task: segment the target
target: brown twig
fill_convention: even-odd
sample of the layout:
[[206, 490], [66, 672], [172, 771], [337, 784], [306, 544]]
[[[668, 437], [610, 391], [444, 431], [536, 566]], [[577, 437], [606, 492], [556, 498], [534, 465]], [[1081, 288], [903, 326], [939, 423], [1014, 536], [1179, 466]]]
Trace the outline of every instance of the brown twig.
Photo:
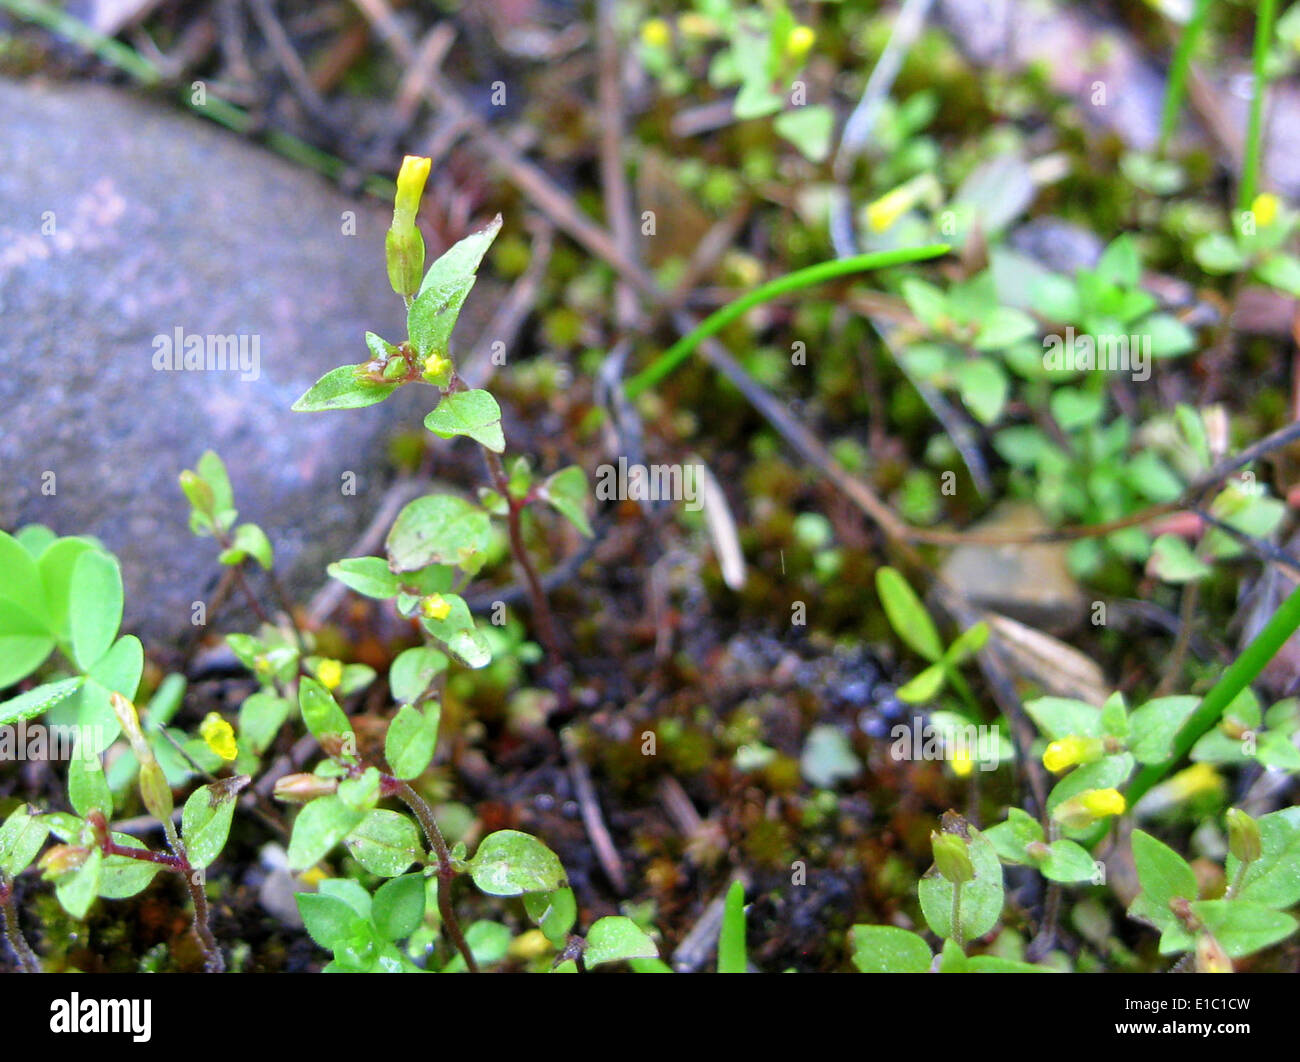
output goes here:
[[13, 901], [13, 885], [4, 872], [0, 870], [0, 922], [9, 945], [22, 972], [33, 973], [41, 972], [40, 962], [22, 934], [16, 907]]

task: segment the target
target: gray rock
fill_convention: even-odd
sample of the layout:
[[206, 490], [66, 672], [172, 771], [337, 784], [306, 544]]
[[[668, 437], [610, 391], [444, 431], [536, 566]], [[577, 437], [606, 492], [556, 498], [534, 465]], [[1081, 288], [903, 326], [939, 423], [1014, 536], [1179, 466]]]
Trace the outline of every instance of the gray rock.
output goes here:
[[[946, 559], [940, 573], [971, 605], [998, 612], [1049, 633], [1064, 634], [1074, 629], [1083, 621], [1087, 602], [1068, 568], [1066, 542], [1028, 545], [962, 545], [954, 549]], [[1042, 517], [1033, 506], [1007, 502], [996, 508], [992, 514], [972, 527], [972, 531], [995, 533], [1026, 533], [1046, 529]]]
[[[62, 534], [94, 533], [122, 558], [127, 589], [127, 627], [152, 637], [174, 637], [189, 628], [191, 603], [206, 596], [216, 569], [214, 543], [191, 537], [176, 476], [210, 447], [228, 462], [241, 518], [263, 524], [297, 587], [314, 586], [371, 515], [384, 486], [384, 441], [396, 426], [418, 427], [417, 395], [401, 393], [378, 407], [338, 413], [294, 414], [288, 407], [321, 373], [338, 364], [366, 360], [365, 329], [396, 338], [404, 314], [384, 275], [382, 245], [390, 214], [380, 203], [349, 200], [316, 177], [210, 124], [106, 87], [0, 82], [0, 139], [5, 145], [0, 192], [0, 527], [42, 522]], [[186, 336], [240, 336], [257, 372], [155, 370], [156, 336], [174, 337], [177, 328]], [[356, 473], [356, 496], [342, 494], [343, 473]], [[344, 234], [347, 213], [355, 215], [355, 235]]]

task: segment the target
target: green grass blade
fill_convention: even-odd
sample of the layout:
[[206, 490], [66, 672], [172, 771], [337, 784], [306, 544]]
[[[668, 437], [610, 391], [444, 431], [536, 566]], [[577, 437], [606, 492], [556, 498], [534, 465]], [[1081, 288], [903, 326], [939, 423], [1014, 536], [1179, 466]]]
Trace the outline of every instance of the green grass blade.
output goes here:
[[1192, 58], [1204, 29], [1212, 0], [1198, 0], [1193, 13], [1184, 27], [1176, 48], [1169, 72], [1163, 104], [1157, 153], [1163, 156], [1177, 121], [1181, 109]]
[[744, 887], [740, 881], [733, 881], [727, 893], [718, 949], [718, 973], [745, 973], [747, 964], [746, 951], [744, 899]]
[[836, 277], [937, 257], [949, 252], [950, 246], [945, 243], [919, 247], [864, 254], [822, 263], [784, 275], [764, 284], [713, 313], [641, 372], [627, 381], [625, 391], [628, 398], [633, 398], [653, 386], [669, 374], [689, 356], [703, 340], [715, 334], [753, 307], [787, 294]]
[[1260, 0], [1256, 24], [1253, 59], [1253, 90], [1247, 135], [1244, 151], [1238, 205], [1242, 212], [1250, 209], [1257, 191], [1263, 128], [1263, 107], [1267, 89], [1266, 61], [1273, 32], [1274, 17], [1276, 13], [1276, 0]]
[[1140, 772], [1129, 787], [1125, 797], [1130, 808], [1182, 760], [1200, 737], [1219, 721], [1227, 707], [1258, 675], [1300, 625], [1300, 586], [1279, 607], [1266, 625], [1226, 670], [1218, 682], [1206, 695], [1200, 705], [1183, 726], [1175, 740], [1173, 755], [1163, 763], [1149, 765]]

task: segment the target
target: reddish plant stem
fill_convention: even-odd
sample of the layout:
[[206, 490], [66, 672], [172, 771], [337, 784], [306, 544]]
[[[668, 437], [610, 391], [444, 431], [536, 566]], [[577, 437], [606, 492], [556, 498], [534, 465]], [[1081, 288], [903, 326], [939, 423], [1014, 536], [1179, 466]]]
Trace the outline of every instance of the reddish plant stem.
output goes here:
[[441, 919], [453, 943], [464, 959], [470, 972], [478, 973], [479, 969], [462, 931], [451, 901], [451, 888], [456, 876], [449, 848], [429, 805], [409, 783], [384, 775], [382, 782], [384, 789], [401, 799], [416, 816], [436, 856], [438, 867], [438, 902]]
[[3, 925], [4, 934], [22, 972], [31, 973], [41, 973], [41, 966], [35, 954], [28, 944], [22, 933], [15, 904], [13, 900], [13, 888], [8, 878], [0, 871], [0, 921]]

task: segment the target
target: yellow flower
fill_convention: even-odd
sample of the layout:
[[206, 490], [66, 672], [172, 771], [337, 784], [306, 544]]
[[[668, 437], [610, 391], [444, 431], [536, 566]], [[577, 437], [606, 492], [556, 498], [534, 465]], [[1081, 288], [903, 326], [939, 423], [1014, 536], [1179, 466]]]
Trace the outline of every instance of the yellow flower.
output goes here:
[[790, 33], [786, 42], [786, 49], [787, 55], [796, 60], [800, 59], [810, 51], [816, 40], [815, 31], [810, 27], [801, 25], [794, 28]]
[[210, 712], [204, 719], [200, 726], [200, 735], [211, 751], [227, 762], [237, 759], [238, 751], [234, 731], [229, 722], [216, 712]]
[[427, 618], [439, 621], [445, 620], [451, 611], [451, 605], [439, 593], [434, 593], [423, 599], [422, 613]]
[[1074, 830], [1086, 829], [1100, 819], [1121, 814], [1126, 810], [1125, 798], [1116, 788], [1089, 789], [1062, 802], [1054, 811], [1052, 817], [1067, 829]]
[[1124, 797], [1116, 788], [1105, 788], [1089, 790], [1080, 795], [1083, 806], [1097, 818], [1120, 815], [1126, 810], [1126, 802]]
[[1218, 791], [1222, 785], [1221, 777], [1211, 764], [1205, 762], [1196, 764], [1177, 773], [1162, 787], [1173, 801], [1183, 801], [1193, 797]]
[[951, 765], [953, 772], [957, 777], [962, 778], [970, 776], [974, 768], [974, 761], [966, 748], [957, 748], [954, 752], [951, 759]]
[[332, 659], [324, 659], [316, 668], [317, 677], [321, 684], [331, 691], [335, 690], [340, 686], [343, 676], [343, 666], [339, 661]]
[[671, 42], [671, 30], [667, 22], [660, 18], [653, 18], [642, 24], [640, 33], [642, 42], [647, 46], [653, 48], [667, 48]]
[[1097, 739], [1072, 735], [1049, 744], [1042, 757], [1043, 766], [1055, 774], [1060, 774], [1072, 767], [1099, 759], [1102, 753], [1102, 743]]
[[1251, 206], [1251, 211], [1254, 217], [1257, 228], [1261, 229], [1270, 227], [1278, 217], [1280, 202], [1277, 196], [1270, 193], [1260, 193], [1254, 199]]
[[450, 359], [436, 352], [431, 354], [425, 359], [423, 370], [426, 381], [437, 386], [444, 387], [449, 383], [451, 373], [455, 366]]
[[408, 225], [413, 223], [431, 167], [431, 159], [427, 157], [409, 156], [404, 157], [397, 179], [394, 226], [398, 227], [403, 223]]

